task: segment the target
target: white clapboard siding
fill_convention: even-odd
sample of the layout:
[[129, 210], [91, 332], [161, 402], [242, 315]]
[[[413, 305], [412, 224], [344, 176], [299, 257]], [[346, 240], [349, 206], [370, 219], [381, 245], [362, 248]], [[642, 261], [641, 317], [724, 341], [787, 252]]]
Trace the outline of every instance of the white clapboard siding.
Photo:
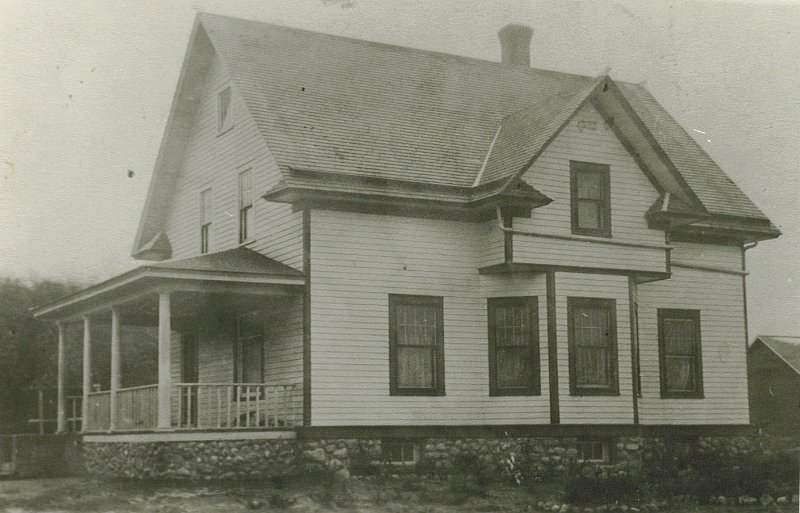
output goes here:
[[[561, 422], [565, 424], [629, 424], [633, 422], [633, 412], [630, 337], [629, 294], [627, 277], [590, 274], [556, 273], [556, 312], [559, 382]], [[569, 382], [568, 305], [568, 297], [584, 297], [608, 299], [614, 299], [616, 302], [619, 396], [571, 396]]]
[[742, 262], [742, 249], [738, 246], [725, 246], [695, 243], [677, 242], [673, 242], [672, 258], [673, 262], [708, 267], [714, 267], [732, 270], [741, 270]]
[[238, 174], [251, 167], [253, 175], [253, 203], [255, 226], [251, 228], [253, 242], [248, 247], [274, 259], [298, 269], [302, 269], [302, 213], [293, 211], [290, 205], [266, 202], [260, 196], [279, 181], [280, 174], [276, 163], [236, 89], [232, 88], [231, 111], [231, 128], [220, 135], [217, 130], [217, 94], [230, 83], [227, 72], [215, 56], [209, 69], [193, 121], [180, 168], [174, 195], [165, 225], [175, 259], [197, 256], [200, 252], [200, 191], [212, 187], [212, 218], [209, 253], [235, 248], [239, 245], [238, 194]]
[[[302, 296], [297, 296], [273, 300], [253, 299], [253, 310], [259, 309], [263, 312], [264, 360], [264, 383], [270, 385], [302, 384]], [[199, 345], [199, 383], [234, 383], [234, 348], [236, 337], [236, 320], [232, 313], [227, 323], [219, 323], [211, 319], [198, 319]], [[180, 333], [173, 332], [171, 380], [176, 383], [182, 382], [182, 371]]]
[[[592, 106], [585, 106], [555, 139], [524, 176], [524, 180], [553, 200], [549, 205], [534, 209], [531, 219], [514, 218], [514, 229], [559, 235], [571, 235], [570, 160], [593, 162], [610, 165], [611, 215], [612, 241], [664, 246], [664, 231], [649, 229], [644, 214], [658, 197], [658, 192], [628, 152]], [[576, 266], [622, 268], [652, 271], [665, 271], [666, 254], [663, 250], [642, 249], [530, 237], [517, 235], [514, 239], [514, 262]]]
[[302, 383], [303, 371], [303, 299], [301, 294], [288, 298], [275, 301], [269, 305], [265, 311], [264, 328], [264, 383], [271, 385], [293, 385]]
[[547, 265], [553, 265], [587, 267], [597, 267], [606, 269], [635, 270], [658, 272], [666, 272], [666, 253], [663, 249], [659, 250], [644, 248], [632, 248], [604, 245], [589, 241], [566, 241], [520, 235], [514, 235], [514, 262]]
[[[740, 424], [749, 422], [743, 285], [741, 276], [673, 267], [671, 279], [639, 285], [639, 322], [642, 388], [643, 396], [639, 402], [641, 423], [649, 424]], [[657, 308], [694, 309], [700, 310], [701, 337], [704, 395], [704, 399], [661, 399], [658, 342]], [[740, 269], [740, 249], [720, 246], [678, 243], [675, 252], [683, 261], [695, 254], [693, 264], [723, 266], [734, 269]]]
[[479, 230], [479, 236], [478, 243], [480, 249], [478, 267], [485, 267], [503, 263], [505, 260], [505, 233], [499, 228], [497, 220], [493, 220], [483, 224]]
[[[532, 275], [510, 277], [480, 276], [477, 271], [482, 251], [480, 240], [486, 230], [478, 224], [313, 210], [311, 222], [311, 288], [312, 294], [311, 329], [312, 425], [371, 425], [548, 423], [549, 419], [546, 364], [542, 377], [543, 395], [531, 397], [488, 397], [487, 296], [532, 295], [538, 297], [540, 312], [540, 342], [542, 362], [547, 362], [544, 278]], [[391, 293], [442, 296], [444, 300], [444, 349], [446, 395], [442, 397], [392, 397], [389, 393], [389, 324], [388, 297]]]

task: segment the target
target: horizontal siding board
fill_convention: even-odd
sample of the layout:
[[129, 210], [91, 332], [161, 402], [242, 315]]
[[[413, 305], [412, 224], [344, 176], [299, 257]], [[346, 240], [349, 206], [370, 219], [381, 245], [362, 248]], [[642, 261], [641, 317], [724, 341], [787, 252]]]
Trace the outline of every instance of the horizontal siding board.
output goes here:
[[[565, 424], [628, 424], [633, 422], [633, 410], [631, 392], [631, 372], [628, 279], [623, 276], [593, 275], [557, 272], [556, 277], [556, 315], [558, 350], [559, 385], [561, 422]], [[616, 301], [617, 362], [620, 396], [570, 396], [568, 325], [568, 314], [567, 301], [569, 297], [582, 297], [612, 299]]]
[[[314, 425], [379, 425], [389, 423], [400, 425], [429, 424], [543, 423], [549, 422], [549, 402], [546, 395], [527, 397], [488, 397], [488, 354], [486, 297], [520, 295], [539, 296], [539, 305], [545, 305], [543, 277], [530, 275], [523, 277], [480, 276], [477, 271], [483, 250], [481, 240], [487, 232], [486, 226], [465, 223], [313, 210], [312, 215], [312, 303], [311, 320], [312, 342], [312, 417]], [[389, 395], [388, 297], [390, 293], [444, 296], [444, 342], [446, 395], [442, 397], [394, 397]], [[546, 331], [540, 323], [540, 358], [547, 358]], [[544, 391], [548, 377], [545, 369], [541, 378]], [[547, 318], [542, 308], [539, 319]]]
[[[571, 235], [570, 160], [584, 161], [610, 165], [612, 241], [664, 246], [664, 231], [649, 229], [644, 214], [658, 197], [658, 192], [595, 109], [588, 104], [573, 119], [537, 160], [523, 178], [527, 182], [553, 200], [549, 205], [534, 209], [530, 219], [520, 218], [514, 220], [514, 229], [554, 235]], [[666, 265], [665, 250], [620, 247], [584, 242], [577, 242], [515, 235], [514, 240], [514, 262], [571, 266], [602, 267], [664, 272]]]
[[238, 247], [238, 176], [241, 171], [252, 167], [254, 224], [252, 231], [250, 248], [278, 261], [298, 269], [302, 269], [302, 221], [300, 212], [293, 212], [290, 205], [266, 202], [259, 197], [281, 179], [277, 164], [251, 117], [238, 91], [232, 90], [230, 113], [233, 127], [225, 133], [217, 134], [217, 93], [230, 82], [227, 72], [215, 56], [210, 66], [192, 122], [188, 139], [180, 165], [175, 190], [164, 226], [173, 250], [173, 258], [178, 259], [196, 256], [200, 253], [199, 196], [201, 190], [212, 187], [212, 222], [210, 232], [209, 252], [216, 252]]
[[732, 270], [741, 270], [742, 262], [742, 251], [740, 246], [727, 246], [695, 243], [677, 242], [673, 242], [672, 260], [675, 262], [685, 263], [693, 265], [709, 267], [715, 267]]
[[[702, 424], [706, 423], [733, 424], [749, 422], [744, 325], [744, 297], [741, 277], [697, 270], [673, 268], [671, 280], [639, 285], [640, 346], [643, 396], [639, 402], [641, 423], [646, 424]], [[704, 399], [660, 399], [657, 308], [700, 309]], [[728, 267], [740, 262], [740, 249], [721, 246], [677, 243], [676, 250], [684, 259], [695, 258], [690, 263], [697, 265], [716, 265]]]

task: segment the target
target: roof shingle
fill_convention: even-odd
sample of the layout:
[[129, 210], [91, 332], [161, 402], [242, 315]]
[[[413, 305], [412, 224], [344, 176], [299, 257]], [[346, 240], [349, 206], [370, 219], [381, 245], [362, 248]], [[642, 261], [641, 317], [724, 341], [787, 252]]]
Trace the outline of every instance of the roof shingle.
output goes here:
[[[199, 20], [231, 74], [265, 140], [283, 169], [292, 168], [457, 186], [474, 185], [495, 135], [501, 129], [480, 183], [512, 175], [552, 133], [559, 120], [569, 116], [595, 82], [593, 78], [370, 42], [210, 14], [199, 14]], [[764, 215], [641, 85], [619, 83], [620, 90], [706, 209], [713, 214], [766, 219]]]

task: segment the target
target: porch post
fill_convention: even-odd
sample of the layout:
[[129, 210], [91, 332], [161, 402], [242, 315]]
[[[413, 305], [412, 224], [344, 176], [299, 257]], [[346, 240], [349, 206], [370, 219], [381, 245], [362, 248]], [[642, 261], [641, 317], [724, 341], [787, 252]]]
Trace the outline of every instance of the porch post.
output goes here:
[[83, 320], [83, 373], [81, 423], [81, 431], [88, 431], [89, 405], [89, 393], [91, 390], [91, 322], [89, 317], [85, 316]]
[[111, 360], [110, 395], [109, 399], [110, 409], [110, 415], [109, 430], [112, 431], [116, 429], [118, 416], [118, 408], [117, 397], [120, 386], [120, 365], [121, 361], [120, 354], [120, 322], [118, 310], [112, 307], [111, 312]]
[[158, 343], [158, 414], [157, 425], [159, 429], [171, 429], [171, 423], [171, 329], [171, 305], [169, 292], [160, 292], [159, 297], [159, 320]]
[[66, 376], [65, 375], [65, 326], [60, 322], [57, 323], [58, 333], [57, 366], [57, 433], [65, 433], [67, 426], [66, 420], [65, 391]]

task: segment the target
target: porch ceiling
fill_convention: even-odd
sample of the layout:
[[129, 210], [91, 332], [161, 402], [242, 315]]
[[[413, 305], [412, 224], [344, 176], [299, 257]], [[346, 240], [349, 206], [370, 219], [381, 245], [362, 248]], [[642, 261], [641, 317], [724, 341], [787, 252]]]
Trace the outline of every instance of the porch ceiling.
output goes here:
[[33, 309], [33, 315], [37, 318], [65, 321], [108, 310], [113, 306], [126, 305], [126, 309], [145, 316], [149, 315], [150, 306], [145, 306], [141, 300], [160, 292], [178, 292], [177, 313], [197, 310], [199, 306], [216, 304], [234, 308], [240, 303], [246, 302], [254, 296], [287, 296], [299, 293], [306, 282], [303, 273], [246, 248], [241, 247], [232, 250], [181, 260], [170, 261], [139, 267], [51, 303]]

